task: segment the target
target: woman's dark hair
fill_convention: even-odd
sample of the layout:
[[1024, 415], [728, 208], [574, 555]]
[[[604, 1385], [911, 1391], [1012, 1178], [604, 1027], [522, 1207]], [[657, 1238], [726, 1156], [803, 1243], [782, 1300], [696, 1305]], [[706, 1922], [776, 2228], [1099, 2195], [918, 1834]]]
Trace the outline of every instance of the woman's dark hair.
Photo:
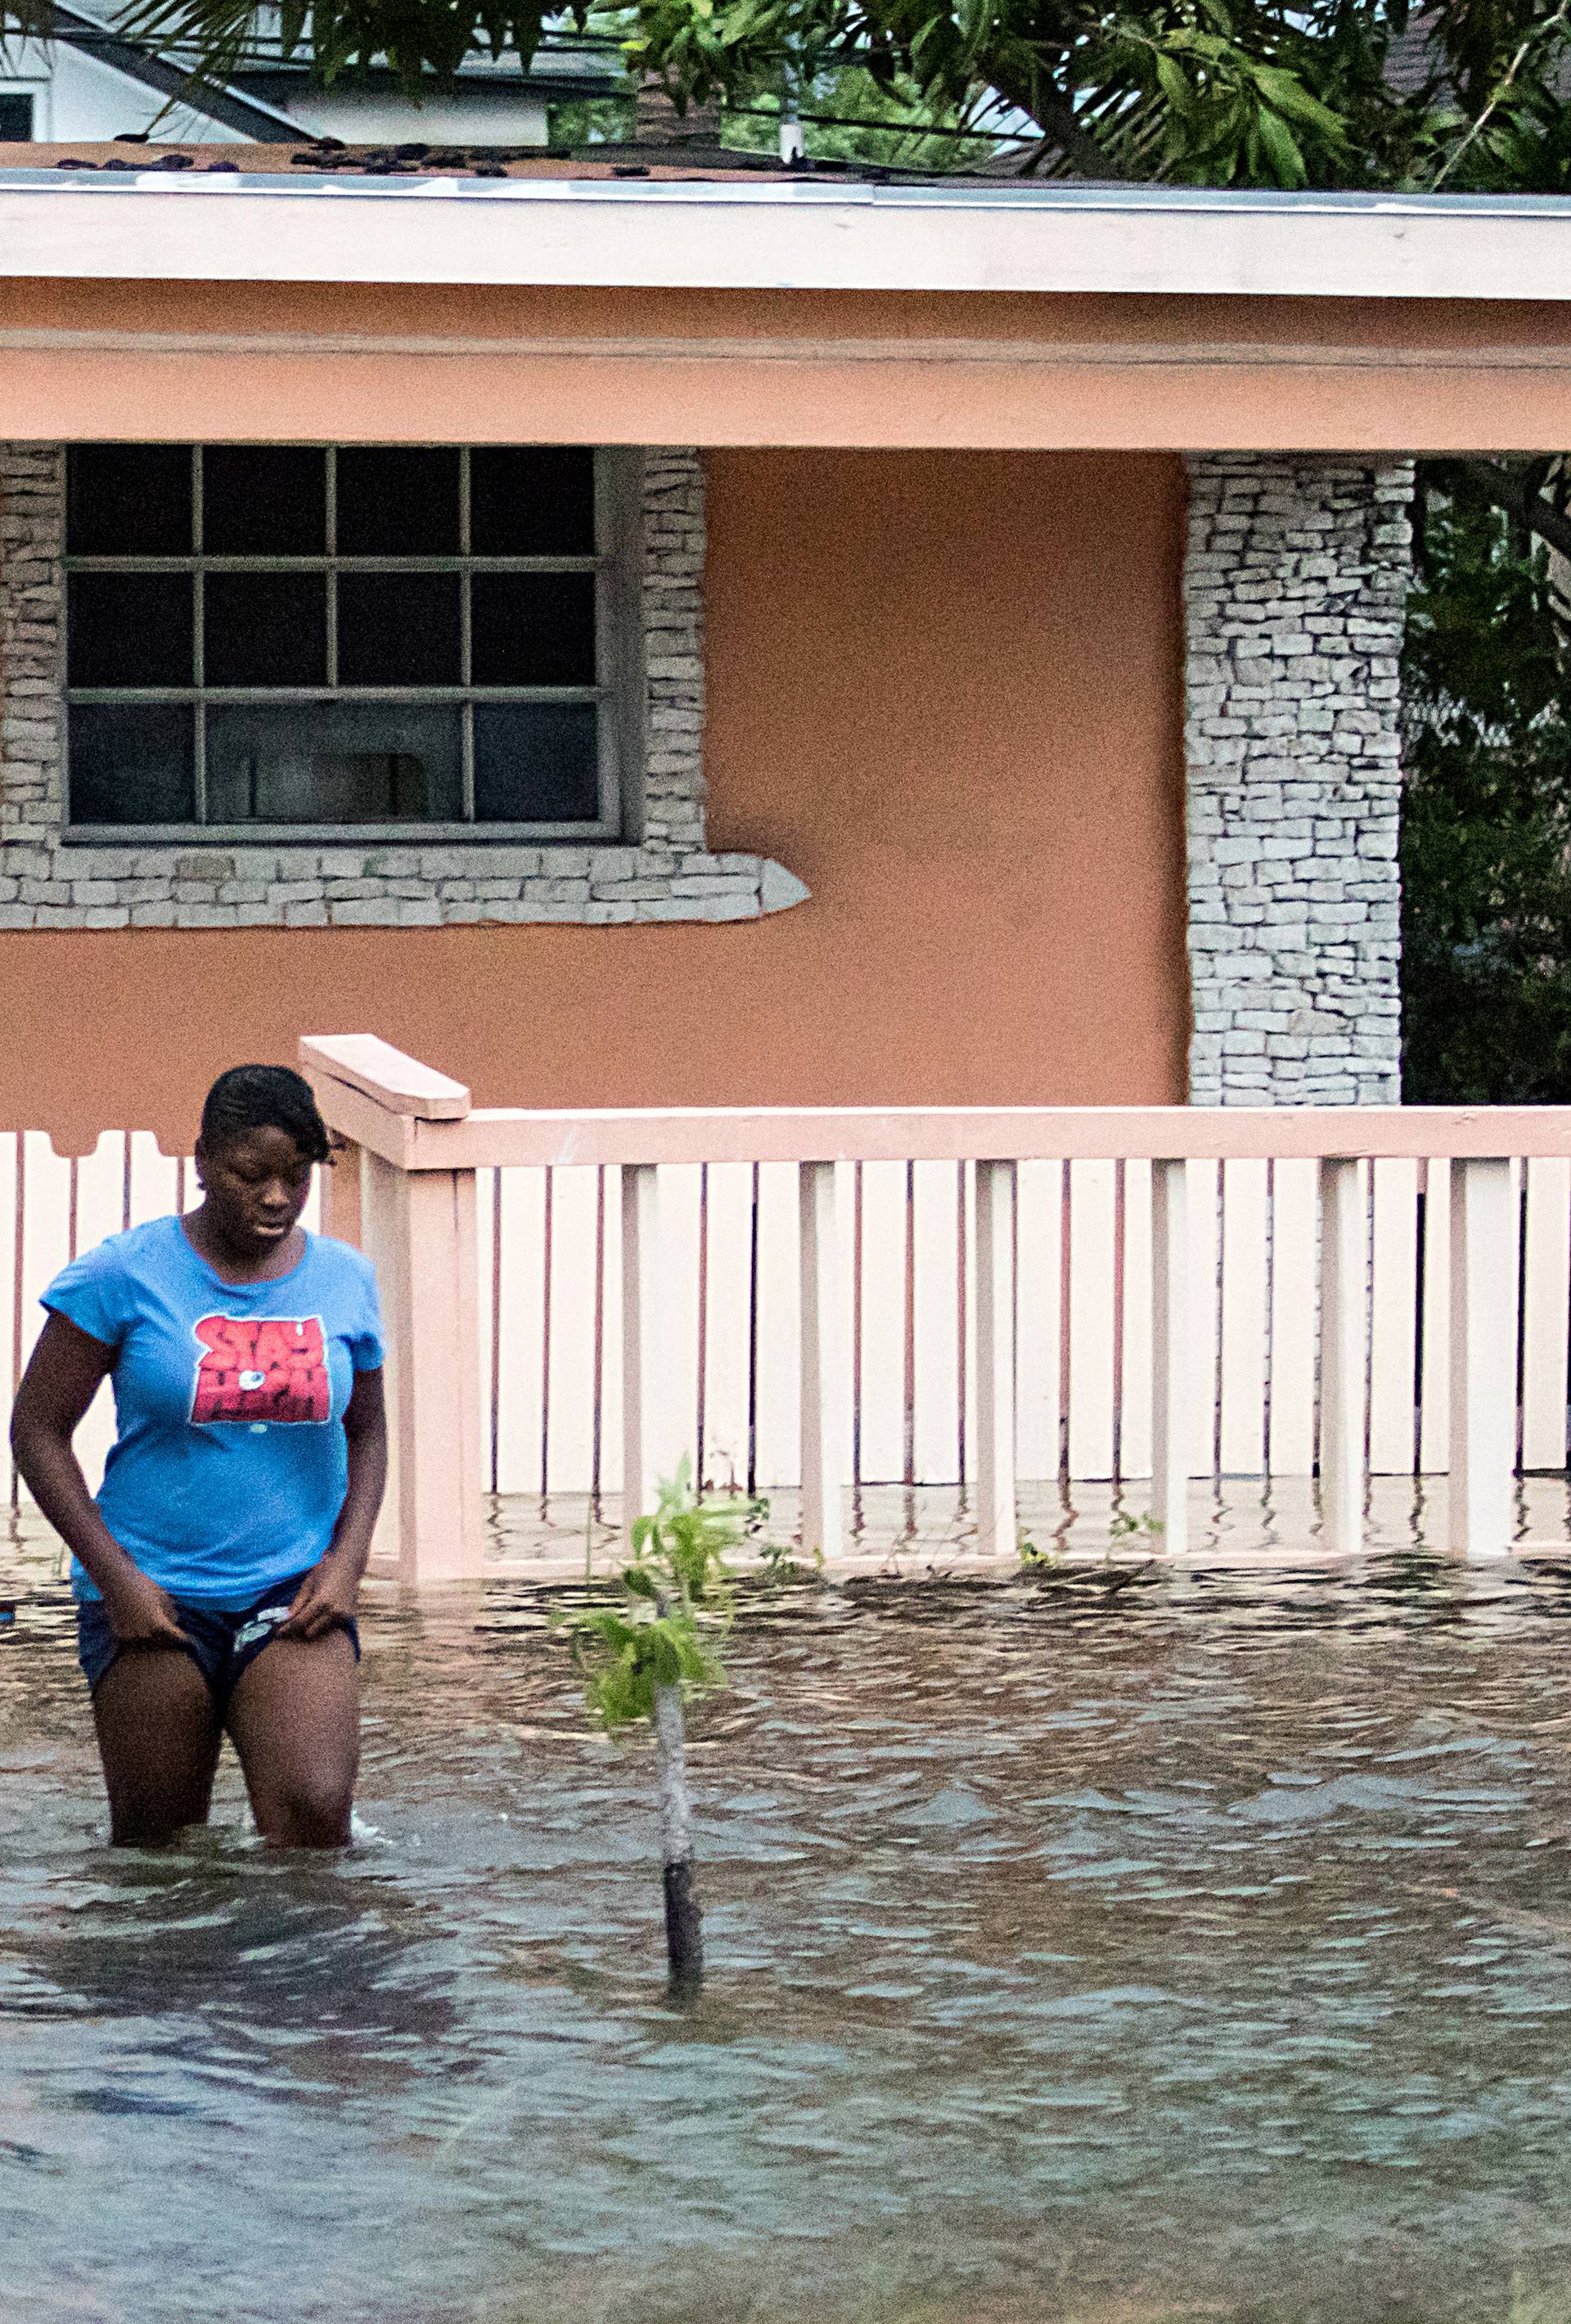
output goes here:
[[228, 1069], [212, 1084], [204, 1102], [199, 1130], [204, 1146], [209, 1148], [248, 1132], [265, 1128], [277, 1128], [291, 1137], [307, 1161], [320, 1164], [331, 1159], [331, 1140], [308, 1081], [290, 1068], [266, 1065], [244, 1065]]

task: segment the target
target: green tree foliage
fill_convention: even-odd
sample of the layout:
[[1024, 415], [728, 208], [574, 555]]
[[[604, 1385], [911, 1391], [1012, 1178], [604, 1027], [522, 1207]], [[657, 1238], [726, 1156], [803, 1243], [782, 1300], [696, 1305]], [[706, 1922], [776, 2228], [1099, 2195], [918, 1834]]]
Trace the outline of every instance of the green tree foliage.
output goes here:
[[[962, 128], [1001, 105], [1037, 136], [1021, 166], [1110, 178], [1274, 186], [1562, 189], [1571, 182], [1571, 131], [1563, 97], [1571, 48], [1571, 0], [1437, 0], [1409, 26], [1408, 0], [1303, 0], [1292, 6], [1259, 0], [639, 0], [603, 20], [586, 4], [561, 13], [548, 0], [290, 0], [266, 16], [243, 0], [123, 0], [110, 13], [117, 29], [217, 78], [235, 68], [262, 24], [279, 29], [286, 51], [308, 55], [323, 81], [389, 64], [412, 91], [448, 77], [473, 50], [531, 60], [542, 41], [605, 23], [615, 28], [632, 73], [660, 75], [680, 104], [720, 95], [744, 108], [776, 93], [788, 69], [809, 116], [827, 78], [853, 72], [921, 127]], [[0, 0], [0, 27], [44, 28], [51, 0]], [[1390, 71], [1392, 42], [1403, 42], [1402, 71]]]
[[1420, 477], [1418, 586], [1411, 604], [1404, 669], [1407, 786], [1402, 823], [1403, 1097], [1416, 1102], [1571, 1102], [1571, 726], [1565, 709], [1567, 672], [1566, 612], [1549, 549], [1521, 520], [1522, 485], [1539, 501], [1558, 484], [1548, 463], [1483, 464], [1453, 461], [1425, 464]]

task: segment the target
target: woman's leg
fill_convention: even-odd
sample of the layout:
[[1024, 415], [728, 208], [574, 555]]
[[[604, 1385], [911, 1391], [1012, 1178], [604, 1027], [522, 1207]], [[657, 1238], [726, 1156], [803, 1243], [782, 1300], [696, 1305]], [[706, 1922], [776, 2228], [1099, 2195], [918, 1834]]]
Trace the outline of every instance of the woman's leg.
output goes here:
[[358, 1664], [348, 1633], [337, 1628], [315, 1641], [273, 1637], [245, 1668], [231, 1695], [226, 1725], [241, 1761], [258, 1830], [267, 1840], [284, 1846], [334, 1847], [347, 1844], [359, 1745]]
[[207, 1821], [221, 1734], [209, 1689], [193, 1656], [175, 1647], [151, 1647], [121, 1652], [93, 1692], [93, 1711], [110, 1808], [113, 1845], [155, 1845], [168, 1841], [180, 1828]]

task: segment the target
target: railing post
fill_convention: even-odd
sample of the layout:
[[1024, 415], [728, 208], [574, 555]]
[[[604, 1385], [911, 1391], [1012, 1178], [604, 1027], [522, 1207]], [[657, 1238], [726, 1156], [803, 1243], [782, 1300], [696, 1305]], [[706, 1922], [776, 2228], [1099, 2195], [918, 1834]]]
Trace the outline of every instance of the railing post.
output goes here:
[[799, 1174], [801, 1340], [801, 1531], [803, 1549], [836, 1557], [844, 1548], [844, 1494], [846, 1474], [844, 1419], [850, 1402], [839, 1303], [841, 1247], [837, 1176], [834, 1162], [802, 1163]]
[[482, 1571], [481, 1432], [476, 1352], [478, 1343], [476, 1178], [473, 1170], [409, 1171], [367, 1150], [363, 1160], [363, 1246], [377, 1269], [386, 1324], [390, 1471], [378, 1540], [395, 1551], [400, 1579], [411, 1584], [474, 1577]]
[[985, 1554], [1015, 1554], [1018, 1536], [1016, 1455], [1014, 1266], [1016, 1165], [1012, 1160], [979, 1159], [976, 1166], [977, 1525], [979, 1549]]
[[1187, 1388], [1189, 1366], [1187, 1164], [1185, 1160], [1158, 1157], [1152, 1161], [1151, 1361], [1152, 1365], [1152, 1517], [1162, 1526], [1164, 1550], [1180, 1553], [1186, 1548], [1190, 1451], [1190, 1418]]
[[1457, 1158], [1451, 1167], [1451, 1336], [1449, 1545], [1474, 1556], [1502, 1554], [1511, 1545], [1517, 1351], [1513, 1333], [1516, 1259], [1511, 1165], [1505, 1158]]
[[624, 1508], [625, 1526], [657, 1506], [662, 1451], [663, 1382], [661, 1369], [661, 1273], [658, 1169], [653, 1165], [624, 1165], [622, 1171], [624, 1376]]
[[364, 1149], [353, 1140], [343, 1139], [336, 1141], [334, 1162], [320, 1172], [320, 1194], [321, 1227], [324, 1233], [356, 1247], [362, 1245], [362, 1183]]
[[1365, 1390], [1367, 1325], [1367, 1223], [1362, 1166], [1354, 1157], [1325, 1157], [1321, 1160], [1320, 1500], [1325, 1541], [1335, 1554], [1350, 1554], [1359, 1549], [1363, 1539], [1365, 1470]]

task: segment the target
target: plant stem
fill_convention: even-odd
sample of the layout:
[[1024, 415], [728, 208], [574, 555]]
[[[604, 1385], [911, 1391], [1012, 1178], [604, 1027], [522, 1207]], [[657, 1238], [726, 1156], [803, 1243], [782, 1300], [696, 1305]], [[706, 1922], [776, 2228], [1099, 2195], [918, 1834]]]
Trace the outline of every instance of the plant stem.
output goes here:
[[702, 1919], [697, 1892], [691, 1834], [691, 1814], [686, 1778], [684, 1717], [679, 1688], [658, 1684], [653, 1691], [666, 1929], [670, 1982], [674, 1991], [690, 1995], [701, 1986], [703, 1970]]

